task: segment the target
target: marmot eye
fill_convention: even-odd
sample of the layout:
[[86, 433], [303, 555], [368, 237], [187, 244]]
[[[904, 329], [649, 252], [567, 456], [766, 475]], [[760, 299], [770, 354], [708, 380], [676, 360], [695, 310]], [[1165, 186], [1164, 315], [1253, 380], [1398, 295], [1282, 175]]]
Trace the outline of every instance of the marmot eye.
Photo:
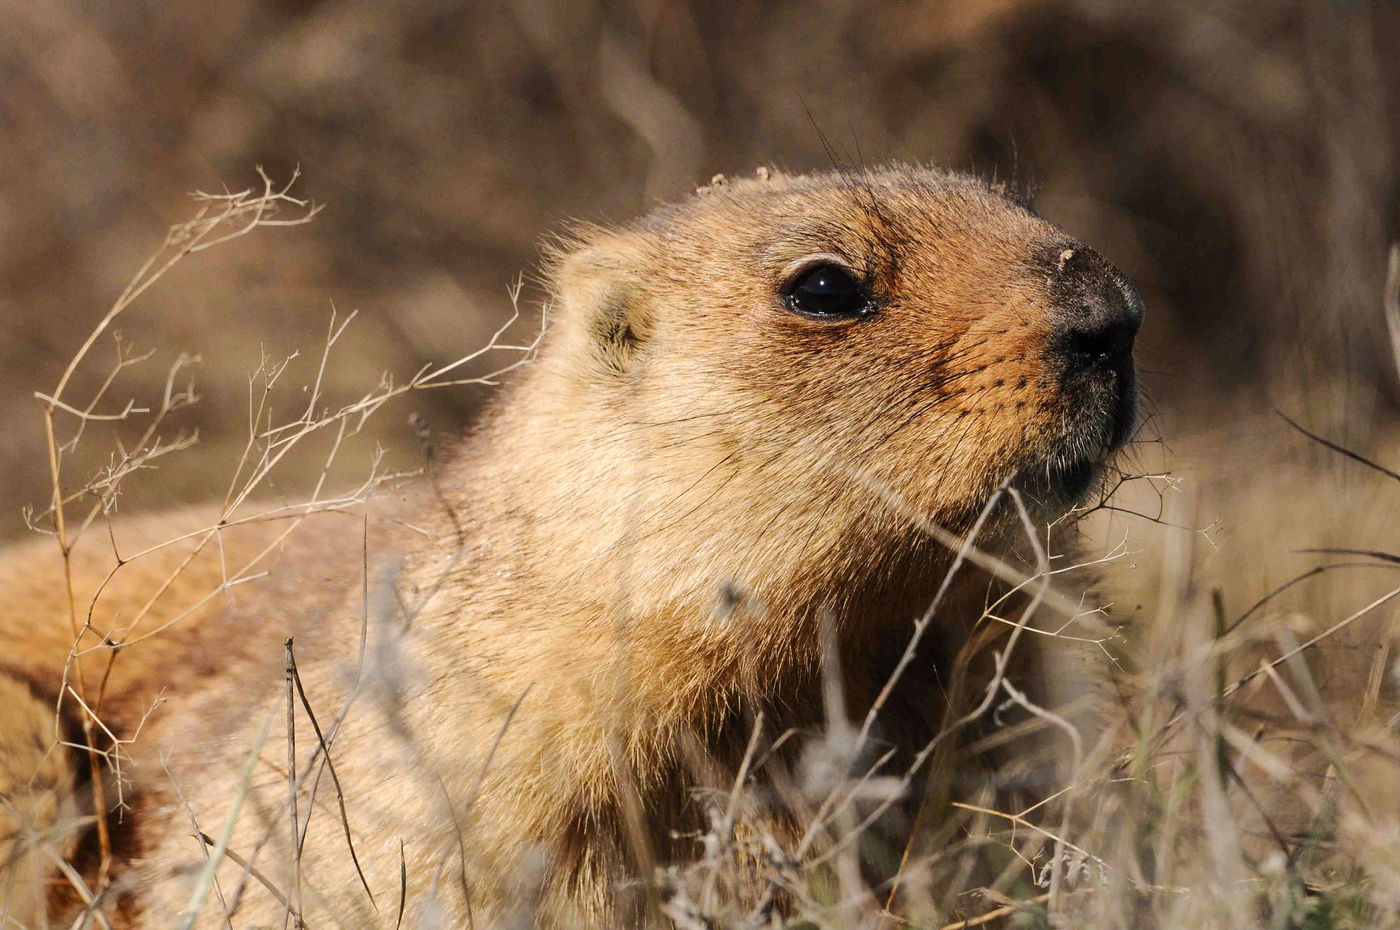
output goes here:
[[790, 309], [803, 314], [828, 318], [858, 316], [871, 311], [871, 299], [863, 284], [849, 269], [832, 262], [822, 262], [801, 271], [784, 288], [785, 299]]

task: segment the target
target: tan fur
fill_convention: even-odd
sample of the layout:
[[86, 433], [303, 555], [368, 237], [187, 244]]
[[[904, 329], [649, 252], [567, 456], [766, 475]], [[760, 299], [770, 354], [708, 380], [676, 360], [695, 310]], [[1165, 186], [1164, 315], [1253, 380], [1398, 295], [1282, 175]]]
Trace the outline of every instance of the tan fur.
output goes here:
[[[116, 661], [102, 714], [130, 729], [162, 697], [130, 751], [127, 861], [118, 871], [133, 887], [129, 920], [171, 927], [205, 858], [161, 759], [207, 835], [218, 835], [258, 732], [274, 720], [230, 846], [286, 894], [296, 886], [287, 839], [282, 638], [293, 635], [308, 696], [324, 729], [355, 691], [332, 751], [358, 853], [379, 910], [365, 900], [341, 834], [333, 786], [323, 774], [300, 866], [300, 904], [310, 927], [395, 923], [401, 846], [408, 876], [407, 925], [488, 925], [527, 908], [541, 924], [625, 922], [636, 903], [614, 884], [638, 869], [695, 851], [672, 833], [700, 821], [689, 790], [732, 779], [754, 711], [767, 713], [769, 730], [821, 726], [822, 623], [833, 630], [853, 714], [863, 713], [941, 577], [949, 556], [908, 518], [911, 510], [961, 533], [1001, 482], [1102, 444], [1108, 414], [1088, 399], [1068, 400], [1043, 359], [1057, 318], [1056, 257], [1082, 246], [979, 181], [913, 167], [849, 175], [764, 178], [721, 185], [618, 230], [586, 229], [553, 258], [551, 325], [541, 356], [442, 470], [436, 492], [378, 504], [369, 522], [342, 513], [312, 517], [282, 549], [267, 578], [232, 589]], [[0, 558], [0, 625], [13, 673], [55, 691], [72, 638], [54, 545], [39, 539]], [[785, 309], [777, 292], [784, 269], [810, 253], [838, 253], [886, 298], [874, 318], [853, 323], [808, 320]], [[266, 543], [276, 527], [233, 527], [163, 595], [150, 626], [175, 616], [217, 586], [222, 566]], [[118, 631], [182, 554], [180, 545], [122, 566], [97, 602], [92, 625]], [[943, 706], [926, 672], [910, 675], [886, 713], [891, 739], [923, 738]], [[186, 512], [123, 528], [127, 551], [201, 525], [209, 516]], [[89, 537], [74, 573], [84, 605], [113, 564], [106, 539]], [[240, 901], [236, 925], [279, 925], [285, 908], [255, 881]], [[0, 746], [35, 732], [34, 710], [0, 705]], [[961, 631], [955, 600], [938, 635], [956, 651]], [[226, 860], [218, 875], [226, 900], [239, 882], [240, 867]], [[316, 742], [303, 715], [296, 738], [304, 761]], [[224, 926], [218, 900], [209, 898], [200, 925]], [[790, 842], [792, 826], [776, 811], [768, 827]], [[363, 547], [371, 551], [368, 604], [362, 596]], [[83, 667], [94, 689], [104, 646]], [[964, 595], [980, 604], [987, 582], [978, 579]], [[35, 762], [10, 755], [8, 778]], [[366, 660], [357, 660], [362, 619], [367, 626]], [[543, 883], [538, 901], [527, 898], [533, 874]]]

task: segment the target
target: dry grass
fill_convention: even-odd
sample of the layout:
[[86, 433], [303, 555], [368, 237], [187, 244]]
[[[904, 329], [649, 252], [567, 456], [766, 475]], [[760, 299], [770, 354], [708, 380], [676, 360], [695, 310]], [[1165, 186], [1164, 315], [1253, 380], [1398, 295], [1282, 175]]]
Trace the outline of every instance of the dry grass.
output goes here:
[[[199, 361], [181, 353], [168, 370], [159, 401], [146, 406], [133, 399], [107, 413], [110, 391], [128, 369], [151, 360], [155, 353], [137, 353], [116, 327], [147, 291], [187, 258], [263, 229], [308, 223], [320, 208], [289, 193], [298, 176], [279, 187], [260, 171], [263, 187], [233, 193], [193, 195], [200, 206], [194, 218], [175, 226], [84, 340], [52, 390], [34, 393], [42, 409], [52, 493], [48, 507], [24, 511], [29, 529], [51, 537], [60, 554], [72, 646], [62, 670], [54, 721], [55, 745], [85, 752], [91, 768], [92, 809], [107, 813], [94, 817], [99, 861], [91, 884], [63, 861], [61, 834], [35, 839], [39, 850], [61, 864], [63, 876], [85, 905], [75, 924], [108, 923], [104, 914], [114, 860], [108, 822], [126, 812], [128, 747], [141, 736], [145, 718], [122, 736], [104, 721], [104, 704], [113, 669], [131, 650], [173, 628], [237, 586], [264, 578], [273, 559], [310, 514], [357, 509], [378, 489], [421, 474], [422, 468], [398, 472], [384, 468], [382, 449], [371, 451], [368, 470], [355, 484], [327, 493], [333, 468], [344, 449], [381, 407], [414, 392], [471, 385], [490, 386], [533, 358], [539, 339], [515, 346], [502, 338], [519, 320], [518, 312], [509, 317], [482, 347], [445, 365], [425, 365], [398, 384], [387, 373], [370, 392], [334, 407], [321, 388], [333, 351], [355, 315], [339, 319], [334, 311], [299, 414], [279, 420], [274, 410], [288, 392], [283, 382], [299, 354], [264, 361], [248, 380], [248, 433], [219, 508], [208, 524], [131, 552], [119, 546], [116, 525], [127, 515], [118, 507], [128, 484], [196, 445], [197, 431], [164, 435], [170, 415], [198, 401], [189, 372]], [[252, 558], [233, 564], [222, 558], [222, 578], [173, 615], [162, 599], [206, 549], [222, 551], [224, 532], [258, 522], [281, 527]], [[145, 602], [131, 615], [110, 617], [97, 610], [98, 599], [130, 567], [175, 546], [184, 552], [164, 577], [139, 594]], [[101, 534], [112, 548], [115, 565], [89, 597], [75, 590], [71, 561], [74, 548], [88, 534]], [[116, 357], [92, 394], [73, 401], [72, 383], [104, 336], [112, 338]], [[70, 461], [94, 441], [90, 429], [106, 426], [116, 445], [94, 474], [73, 478]], [[225, 849], [240, 804], [235, 804], [181, 926], [194, 920]], [[277, 488], [278, 503], [268, 502], [268, 489], [284, 470], [312, 477], [304, 493], [289, 496], [286, 485]], [[327, 745], [304, 694], [300, 697], [320, 742], [307, 767], [329, 764]], [[470, 369], [499, 352], [513, 356], [506, 363], [475, 374]], [[63, 721], [79, 720], [84, 742], [71, 743]], [[295, 666], [288, 640], [288, 683], [295, 681]], [[294, 763], [291, 800], [294, 821], [297, 784]], [[95, 663], [99, 671], [84, 673], [84, 663]], [[302, 460], [310, 457], [320, 468], [308, 469]]]

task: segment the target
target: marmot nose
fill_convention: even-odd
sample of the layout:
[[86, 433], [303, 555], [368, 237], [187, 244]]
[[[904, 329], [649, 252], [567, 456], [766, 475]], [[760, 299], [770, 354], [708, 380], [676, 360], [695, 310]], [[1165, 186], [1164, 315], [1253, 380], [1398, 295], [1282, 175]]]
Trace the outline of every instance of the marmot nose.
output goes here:
[[1054, 298], [1056, 319], [1053, 342], [1054, 348], [1073, 369], [1091, 367], [1117, 369], [1130, 359], [1134, 341], [1143, 318], [1143, 306], [1140, 296], [1129, 280], [1109, 262], [1092, 249], [1076, 246], [1060, 250], [1051, 277], [1051, 291]]

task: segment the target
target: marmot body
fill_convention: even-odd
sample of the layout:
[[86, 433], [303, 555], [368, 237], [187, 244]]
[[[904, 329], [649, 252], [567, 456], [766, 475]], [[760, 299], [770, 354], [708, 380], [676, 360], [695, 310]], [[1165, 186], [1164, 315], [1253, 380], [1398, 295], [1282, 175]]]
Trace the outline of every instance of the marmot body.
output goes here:
[[[1142, 307], [1129, 282], [1106, 261], [981, 181], [922, 168], [898, 167], [851, 174], [763, 178], [719, 186], [620, 229], [584, 231], [553, 257], [550, 325], [540, 356], [440, 471], [431, 494], [375, 506], [384, 516], [316, 515], [289, 541], [267, 577], [199, 603], [238, 554], [266, 544], [273, 528], [232, 527], [161, 596], [152, 625], [181, 619], [116, 662], [102, 715], [132, 732], [157, 694], [165, 696], [129, 749], [127, 811], [111, 818], [128, 902], [119, 918], [167, 927], [186, 904], [208, 850], [190, 825], [217, 839], [260, 731], [277, 715], [250, 784], [202, 926], [226, 926], [221, 907], [237, 902], [236, 925], [276, 925], [293, 897], [311, 927], [395, 924], [402, 866], [407, 877], [406, 925], [488, 923], [525, 909], [543, 924], [629, 921], [625, 878], [696, 852], [683, 832], [704, 821], [695, 790], [730, 788], [756, 713], [769, 734], [823, 726], [823, 653], [839, 656], [848, 714], [858, 721], [883, 684], [952, 558], [919, 520], [965, 534], [992, 492], [1017, 480], [1048, 514], [1065, 510], [1131, 429], [1136, 391], [1130, 354]], [[50, 709], [71, 643], [58, 554], [39, 540], [0, 559], [5, 667]], [[372, 906], [348, 851], [329, 774], [321, 774], [299, 866], [290, 850], [282, 640], [290, 635], [318, 725], [334, 735], [331, 755]], [[914, 750], [936, 726], [945, 701], [932, 666], [957, 649], [987, 590], [970, 572], [971, 604], [949, 599], [935, 622], [941, 653], [923, 652], [880, 712], [883, 737]], [[92, 624], [115, 633], [182, 555], [178, 546], [123, 566], [96, 601]], [[30, 773], [0, 783], [39, 832], [57, 822], [84, 764], [21, 789]], [[52, 716], [0, 709], [0, 747], [52, 742]], [[202, 522], [194, 513], [140, 522], [117, 541], [130, 552]], [[114, 563], [105, 538], [76, 561], [78, 596], [89, 599]], [[49, 869], [31, 862], [12, 893], [11, 913], [30, 913], [36, 892], [20, 886]], [[790, 845], [793, 826], [777, 811], [763, 828]], [[311, 757], [317, 738], [299, 718], [299, 766]], [[28, 753], [10, 752], [11, 768], [37, 765]], [[314, 802], [305, 782], [298, 797], [302, 818]], [[239, 877], [251, 856], [262, 879]]]

